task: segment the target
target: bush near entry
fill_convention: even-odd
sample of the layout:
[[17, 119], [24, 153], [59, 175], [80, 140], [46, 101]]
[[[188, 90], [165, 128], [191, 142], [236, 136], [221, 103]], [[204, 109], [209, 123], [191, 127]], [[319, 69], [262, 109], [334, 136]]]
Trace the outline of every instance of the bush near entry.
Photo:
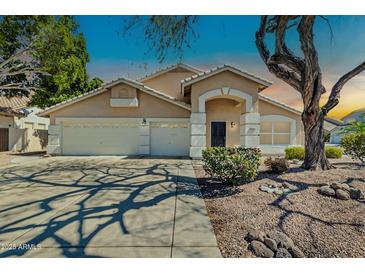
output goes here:
[[260, 149], [256, 148], [232, 147], [209, 147], [202, 151], [203, 161], [203, 167], [206, 173], [212, 177], [224, 182], [235, 184], [242, 182], [248, 182], [253, 180], [256, 178], [260, 161], [261, 153]]

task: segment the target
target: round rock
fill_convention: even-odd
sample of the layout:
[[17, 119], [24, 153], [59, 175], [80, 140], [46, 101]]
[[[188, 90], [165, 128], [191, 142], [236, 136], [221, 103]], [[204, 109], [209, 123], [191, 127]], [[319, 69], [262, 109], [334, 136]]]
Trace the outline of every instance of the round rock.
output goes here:
[[278, 231], [275, 231], [267, 234], [268, 238], [274, 239], [277, 244], [278, 247], [281, 247], [289, 249], [290, 248], [294, 247], [294, 243], [287, 235], [282, 232]]
[[349, 200], [350, 198], [350, 194], [348, 192], [341, 189], [337, 189], [336, 192], [336, 196], [338, 199], [345, 200]]
[[265, 237], [264, 242], [266, 245], [267, 246], [273, 251], [276, 252], [278, 250], [276, 241], [270, 238], [266, 238]]
[[292, 256], [288, 250], [284, 248], [279, 248], [277, 252], [276, 253], [275, 257], [278, 258], [292, 258]]
[[274, 254], [274, 252], [268, 248], [265, 244], [259, 241], [258, 241], [255, 240], [250, 243], [250, 247], [253, 252], [257, 257], [268, 258], [273, 258]]
[[304, 253], [297, 247], [296, 246], [292, 247], [289, 251], [291, 253], [292, 257], [297, 258], [303, 258], [305, 257]]
[[274, 191], [275, 190], [265, 185], [261, 185], [259, 188], [261, 191], [269, 193], [273, 193]]
[[251, 229], [253, 230], [250, 230], [247, 234], [246, 239], [251, 242], [251, 241], [255, 241], [253, 240], [264, 242], [264, 238], [265, 234], [264, 233], [257, 230]]
[[335, 182], [331, 184], [331, 187], [336, 190], [341, 188], [341, 183], [339, 183]]
[[347, 191], [351, 190], [350, 189], [350, 186], [347, 184], [346, 183], [342, 183], [340, 186], [340, 189]]
[[331, 196], [335, 196], [335, 190], [332, 188], [328, 186], [321, 186], [323, 187], [319, 188], [319, 193], [323, 194], [321, 195]]
[[353, 199], [359, 200], [360, 199], [363, 197], [362, 191], [360, 189], [354, 188], [350, 188], [349, 193], [350, 193], [350, 197]]

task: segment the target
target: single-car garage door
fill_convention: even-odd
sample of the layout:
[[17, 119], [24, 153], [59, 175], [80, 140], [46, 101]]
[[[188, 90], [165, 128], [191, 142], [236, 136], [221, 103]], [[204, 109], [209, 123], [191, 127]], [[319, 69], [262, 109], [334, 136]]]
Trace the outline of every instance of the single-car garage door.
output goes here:
[[169, 123], [159, 122], [152, 122], [150, 126], [151, 130], [150, 134], [151, 138], [151, 155], [172, 156], [189, 156], [189, 148], [190, 144], [189, 140], [190, 136], [188, 123], [179, 123], [173, 122]]
[[130, 123], [120, 124], [103, 124], [82, 123], [78, 124], [64, 124], [62, 130], [63, 134], [62, 143], [62, 153], [65, 155], [136, 155], [139, 151], [139, 128], [137, 124]]

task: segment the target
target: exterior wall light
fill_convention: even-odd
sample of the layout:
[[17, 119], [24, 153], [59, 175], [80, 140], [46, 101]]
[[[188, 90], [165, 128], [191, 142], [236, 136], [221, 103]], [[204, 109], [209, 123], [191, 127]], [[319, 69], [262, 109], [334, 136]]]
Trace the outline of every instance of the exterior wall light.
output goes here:
[[146, 119], [147, 118], [143, 118], [142, 121], [142, 125], [145, 126], [147, 124]]
[[233, 128], [237, 125], [236, 124], [235, 122], [231, 122], [231, 128]]

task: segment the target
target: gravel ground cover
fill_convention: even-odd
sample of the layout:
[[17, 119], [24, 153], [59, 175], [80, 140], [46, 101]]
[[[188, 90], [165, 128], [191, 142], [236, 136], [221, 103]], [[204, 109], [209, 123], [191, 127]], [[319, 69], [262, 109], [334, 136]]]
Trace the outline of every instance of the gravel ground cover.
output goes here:
[[[345, 157], [331, 161], [335, 168], [327, 171], [305, 171], [297, 165], [291, 165], [289, 172], [281, 175], [270, 174], [262, 165], [258, 178], [254, 182], [238, 186], [232, 186], [211, 180], [207, 176], [202, 168], [201, 161], [193, 161], [194, 169], [200, 185], [221, 252], [224, 257], [256, 257], [248, 248], [249, 243], [245, 239], [248, 232], [254, 230], [266, 233], [273, 231], [282, 231], [291, 238], [297, 247], [301, 249], [306, 257], [365, 257], [365, 200], [341, 200], [319, 194], [318, 190], [321, 186], [335, 182], [346, 183], [361, 190], [365, 194], [365, 167]], [[259, 191], [261, 184], [286, 183], [292, 186], [292, 192], [281, 195]]]

